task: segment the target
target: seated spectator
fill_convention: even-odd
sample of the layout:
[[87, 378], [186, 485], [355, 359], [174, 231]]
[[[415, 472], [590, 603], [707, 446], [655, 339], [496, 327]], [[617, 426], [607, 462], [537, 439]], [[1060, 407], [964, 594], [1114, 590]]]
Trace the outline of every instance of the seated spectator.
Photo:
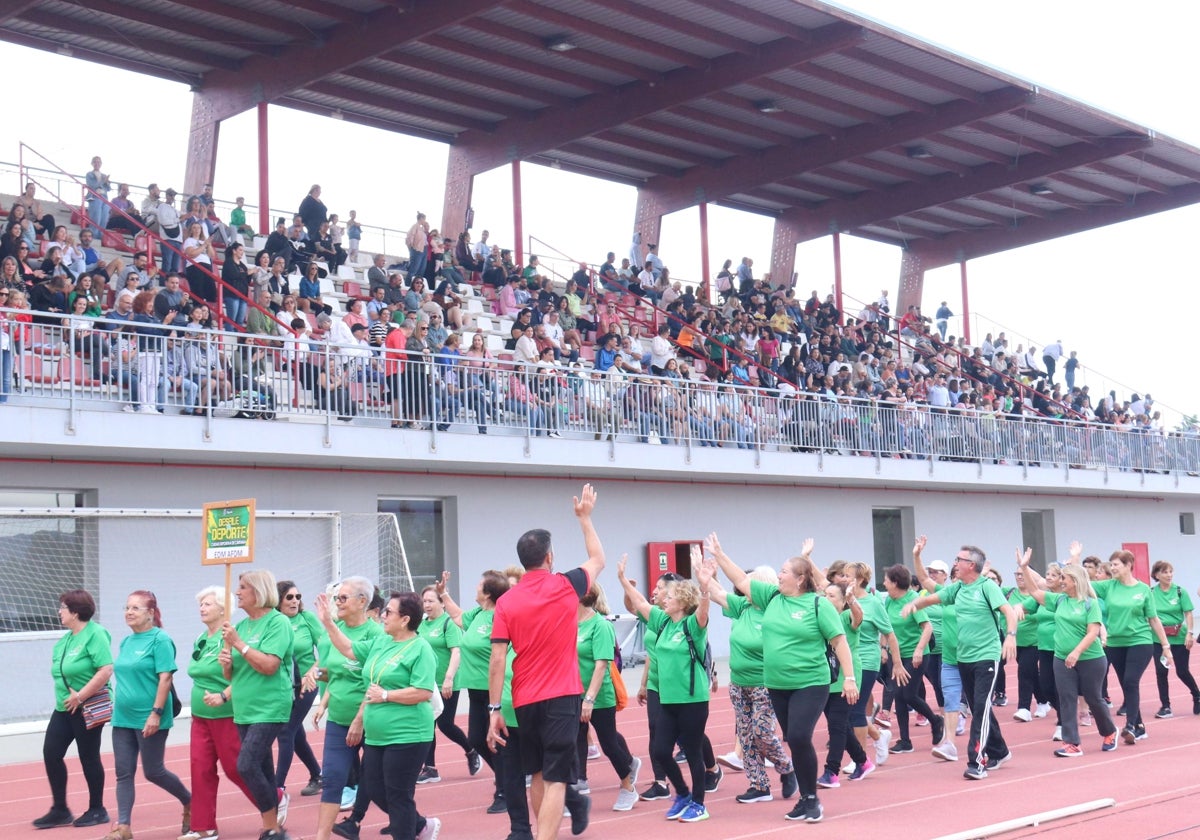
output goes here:
[[128, 184], [122, 182], [118, 187], [118, 195], [112, 199], [113, 209], [106, 225], [107, 229], [118, 231], [132, 235], [138, 235], [141, 231], [139, 225], [143, 223], [140, 210], [129, 198], [130, 189]]
[[231, 210], [229, 226], [238, 234], [244, 237], [248, 237], [246, 241], [251, 241], [256, 232], [247, 222], [244, 206], [245, 200], [241, 195], [235, 198], [235, 207]]
[[272, 290], [265, 289], [260, 292], [257, 302], [258, 306], [250, 308], [247, 315], [246, 332], [251, 334], [273, 337], [282, 335], [282, 327], [274, 316], [274, 312], [279, 311], [282, 305], [283, 295], [280, 296], [278, 305], [274, 303]]
[[447, 322], [456, 330], [461, 330], [468, 319], [462, 308], [463, 300], [455, 290], [456, 284], [447, 278], [441, 281], [433, 295], [433, 300], [442, 308]]
[[[332, 313], [334, 307], [323, 302], [321, 290], [319, 266], [313, 262], [308, 265], [305, 275], [299, 282], [298, 297], [298, 306], [301, 311], [315, 314]], [[361, 301], [354, 301], [361, 304]]]
[[521, 311], [522, 307], [517, 298], [517, 288], [521, 281], [520, 276], [510, 276], [500, 294], [498, 300], [498, 314], [505, 316], [515, 316]]
[[353, 299], [347, 302], [347, 312], [341, 320], [345, 322], [348, 327], [358, 324], [364, 327], [364, 329], [369, 328], [369, 319], [365, 311], [365, 305], [361, 299]]
[[187, 324], [190, 310], [188, 295], [182, 291], [180, 276], [174, 273], [167, 276], [163, 287], [153, 299], [153, 310], [155, 318], [163, 322], [182, 327]]
[[104, 283], [108, 282], [110, 277], [119, 274], [123, 267], [123, 263], [119, 258], [115, 258], [111, 261], [102, 260], [97, 250], [93, 247], [94, 239], [92, 231], [88, 228], [83, 228], [80, 233], [78, 249], [82, 257], [83, 272], [100, 275]]
[[454, 247], [454, 256], [457, 264], [467, 273], [482, 271], [484, 267], [484, 261], [476, 256], [475, 250], [472, 245], [469, 231], [463, 231], [459, 235]]

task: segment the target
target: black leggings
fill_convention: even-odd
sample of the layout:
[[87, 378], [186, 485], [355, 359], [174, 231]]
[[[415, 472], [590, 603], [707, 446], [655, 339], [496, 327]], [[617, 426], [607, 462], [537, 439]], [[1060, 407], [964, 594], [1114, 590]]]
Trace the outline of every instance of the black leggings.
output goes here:
[[910, 676], [909, 682], [902, 686], [897, 683], [895, 699], [896, 703], [896, 717], [899, 729], [899, 736], [901, 740], [909, 740], [909, 709], [914, 710], [928, 719], [932, 719], [936, 714], [925, 700], [923, 670], [914, 666], [911, 659], [907, 659], [902, 663]]
[[843, 755], [848, 752], [851, 758], [858, 766], [862, 766], [867, 760], [866, 754], [858, 739], [849, 733], [849, 724], [850, 706], [840, 692], [830, 692], [825, 706], [824, 713], [828, 726], [829, 742], [825, 767], [826, 771], [835, 775], [839, 773]]
[[1107, 651], [1109, 660], [1118, 676], [1123, 694], [1123, 704], [1126, 710], [1126, 725], [1135, 727], [1143, 724], [1140, 708], [1140, 680], [1153, 655], [1153, 644], [1141, 644], [1128, 647], [1118, 647], [1110, 646]]
[[[469, 747], [477, 752], [496, 774], [496, 756], [488, 747], [487, 738], [490, 722], [490, 716], [487, 710], [487, 706], [490, 702], [489, 691], [485, 689], [467, 689], [469, 702], [468, 732], [467, 737]], [[497, 790], [499, 785], [497, 780]]]
[[424, 744], [415, 743], [380, 746], [365, 746], [363, 760], [363, 777], [372, 801], [388, 814], [390, 835], [398, 838], [415, 837], [425, 826], [426, 821], [417, 810], [414, 797], [417, 776], [421, 768]]
[[942, 653], [927, 653], [923, 659], [922, 668], [925, 677], [933, 688], [936, 702], [939, 708], [944, 708], [945, 705], [941, 682]]
[[1039, 659], [1036, 645], [1017, 647], [1018, 683], [1018, 694], [1017, 705], [1019, 709], [1031, 710], [1034, 699], [1039, 703], [1047, 702], [1040, 684], [1038, 671]]
[[882, 686], [882, 693], [880, 705], [880, 709], [888, 712], [892, 711], [897, 689], [893, 676], [893, 662], [889, 659], [882, 662], [878, 674], [878, 680]]
[[[436, 726], [444, 735], [468, 753], [473, 749], [467, 735], [455, 724], [455, 715], [458, 707], [459, 691], [453, 691], [449, 698], [445, 698], [443, 711], [436, 719]], [[436, 767], [436, 737], [430, 741], [425, 766], [431, 768]]]
[[[616, 727], [616, 711], [615, 707], [593, 710], [591, 717], [591, 725], [596, 731], [598, 743], [602, 752], [609, 760], [620, 781], [630, 774], [633, 759], [625, 740]], [[588, 724], [581, 722], [577, 742], [577, 749], [581, 780], [587, 780], [587, 742]]]
[[[1185, 644], [1171, 644], [1170, 648], [1173, 658], [1173, 666], [1179, 679], [1189, 690], [1194, 702], [1200, 699], [1200, 689], [1190, 671], [1189, 664], [1190, 652]], [[1168, 678], [1169, 670], [1161, 664], [1162, 648], [1156, 641], [1153, 645], [1153, 659], [1155, 668], [1158, 691], [1161, 705], [1169, 709], [1171, 705], [1168, 684]]]
[[801, 796], [817, 796], [817, 751], [813, 744], [813, 732], [829, 698], [829, 685], [815, 685], [809, 688], [797, 688], [787, 689], [771, 688], [766, 690], [771, 696], [771, 706], [775, 711], [775, 719], [779, 721], [779, 727], [783, 732], [783, 737], [792, 753], [792, 762]]
[[1053, 650], [1038, 650], [1038, 671], [1039, 687], [1041, 696], [1048, 699], [1039, 702], [1049, 702], [1056, 713], [1056, 725], [1061, 725], [1061, 720], [1059, 716], [1060, 708], [1056, 684], [1054, 665], [1055, 656]]
[[[661, 703], [659, 718], [651, 744], [651, 756], [665, 768], [666, 776], [680, 796], [690, 794], [695, 802], [703, 805], [705, 792], [705, 768], [702, 742], [709, 712], [709, 704], [707, 700], [691, 703]], [[678, 739], [686, 754], [691, 777], [690, 789], [673, 757], [674, 746]]]
[[502, 755], [500, 778], [500, 789], [503, 793], [510, 823], [510, 837], [527, 837], [532, 835], [524, 772], [521, 765], [519, 728], [515, 726], [508, 726], [507, 743], [499, 749]]
[[68, 771], [64, 760], [70, 744], [75, 742], [89, 792], [89, 810], [103, 808], [105, 773], [100, 755], [103, 726], [87, 730], [81, 710], [72, 714], [57, 710], [52, 713], [44, 736], [43, 757], [47, 778], [50, 785], [54, 808], [68, 809], [67, 796]]

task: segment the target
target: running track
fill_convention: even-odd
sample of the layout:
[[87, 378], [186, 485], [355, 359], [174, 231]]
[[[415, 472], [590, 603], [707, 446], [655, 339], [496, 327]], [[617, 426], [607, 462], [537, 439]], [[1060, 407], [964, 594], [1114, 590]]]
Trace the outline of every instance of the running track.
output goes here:
[[[1193, 717], [1185, 691], [1171, 675], [1176, 717], [1162, 722], [1149, 717], [1158, 706], [1152, 668], [1142, 680], [1142, 705], [1151, 738], [1108, 754], [1101, 753], [1095, 728], [1083, 727], [1083, 758], [1061, 759], [1052, 756], [1053, 719], [1012, 722], [1015, 700], [997, 713], [1015, 759], [983, 781], [970, 783], [962, 778], [963, 760], [950, 764], [929, 756], [929, 728], [912, 727], [915, 753], [895, 757], [865, 780], [820, 793], [826, 818], [817, 826], [783, 820], [792, 803], [778, 799], [778, 779], [774, 777], [776, 801], [742, 806], [733, 799], [748, 786], [743, 774], [727, 772], [718, 792], [706, 797], [712, 819], [698, 824], [675, 824], [664, 821], [665, 801], [639, 802], [632, 812], [611, 812], [618, 783], [606, 759], [588, 763], [593, 802], [591, 825], [583, 838], [652, 837], [658, 832], [701, 840], [753, 840], [800, 836], [904, 839], [936, 838], [1018, 817], [1108, 797], [1116, 799], [1116, 807], [1005, 834], [1004, 838], [1027, 837], [1150, 840], [1154, 838], [1200, 836], [1200, 815], [1192, 805], [1200, 787], [1190, 770], [1200, 743], [1200, 717]], [[507, 817], [485, 815], [493, 784], [487, 767], [472, 779], [456, 746], [439, 744], [441, 783], [417, 787], [419, 810], [443, 819], [442, 840], [503, 840], [508, 834]], [[38, 832], [29, 823], [48, 809], [48, 795], [41, 763], [0, 765], [0, 839], [37, 837], [41, 840], [96, 840], [105, 830], [64, 828]], [[173, 840], [179, 833], [179, 804], [139, 777], [133, 828], [137, 840]], [[217, 802], [221, 840], [256, 840], [260, 821], [247, 801], [226, 782]], [[712, 701], [708, 732], [718, 754], [729, 750], [733, 740], [733, 713], [724, 689]], [[310, 838], [314, 835], [317, 798], [293, 796], [288, 826], [292, 839]], [[644, 713], [635, 704], [618, 715], [619, 724], [634, 753], [646, 759], [648, 741]], [[87, 796], [76, 758], [71, 756], [69, 798], [78, 815]], [[168, 766], [187, 781], [187, 746], [169, 747]], [[362, 840], [374, 840], [386, 820], [373, 807], [363, 825]], [[115, 815], [111, 755], [106, 755], [109, 812]], [[290, 782], [293, 793], [304, 785], [305, 768], [296, 761]], [[1015, 665], [1008, 666], [1008, 685], [1016, 688]], [[819, 748], [826, 742], [823, 725], [815, 736]], [[321, 736], [309, 736], [319, 757]], [[570, 837], [569, 822], [564, 820], [560, 837]], [[648, 783], [648, 760], [639, 787]], [[965, 739], [956, 739], [965, 756]]]

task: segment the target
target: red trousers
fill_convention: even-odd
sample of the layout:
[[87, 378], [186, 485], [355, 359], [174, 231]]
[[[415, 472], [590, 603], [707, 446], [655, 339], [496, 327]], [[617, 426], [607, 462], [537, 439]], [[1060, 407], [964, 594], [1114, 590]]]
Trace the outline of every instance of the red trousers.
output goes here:
[[216, 830], [216, 803], [219, 780], [217, 769], [218, 761], [227, 778], [240, 789], [253, 806], [255, 800], [237, 771], [237, 760], [241, 745], [240, 737], [232, 718], [210, 719], [193, 717], [191, 723], [190, 761], [192, 794], [191, 811], [191, 830], [196, 831]]

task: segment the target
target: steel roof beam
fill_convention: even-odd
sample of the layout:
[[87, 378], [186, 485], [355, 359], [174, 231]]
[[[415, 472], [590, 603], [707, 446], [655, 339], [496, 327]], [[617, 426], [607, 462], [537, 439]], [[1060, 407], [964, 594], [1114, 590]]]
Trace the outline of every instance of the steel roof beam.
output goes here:
[[[470, 81], [471, 87], [500, 92], [519, 98], [543, 103], [547, 105], [567, 106], [573, 103], [572, 98], [540, 90], [522, 82], [514, 82], [491, 75], [489, 76], [473, 76]], [[414, 57], [409, 53], [402, 51], [396, 54], [385, 54], [378, 56], [377, 60], [403, 67], [430, 73], [450, 79], [462, 80], [462, 69], [453, 64], [423, 57]], [[458, 89], [447, 87], [444, 95], [458, 97], [462, 95]]]
[[593, 139], [623, 146], [628, 148], [635, 149], [657, 156], [681, 161], [687, 166], [707, 164], [711, 165], [717, 163], [716, 159], [705, 157], [696, 153], [680, 149], [652, 141], [640, 136], [633, 136], [614, 130], [593, 135]]
[[241, 33], [236, 32], [236, 27], [223, 29], [174, 17], [158, 12], [114, 2], [110, 0], [87, 0], [87, 7], [91, 12], [95, 12], [122, 20], [130, 20], [160, 29], [176, 37], [185, 31], [189, 39], [205, 40], [228, 45], [248, 52], [274, 55], [281, 47], [277, 44], [239, 40]]
[[564, 145], [555, 150], [549, 150], [544, 154], [553, 158], [556, 152], [582, 158], [589, 158], [627, 169], [665, 177], [677, 177], [682, 168], [648, 161], [607, 149], [592, 147], [583, 142], [572, 142]]
[[470, 132], [460, 135], [455, 145], [468, 153], [476, 172], [484, 171], [514, 160], [525, 158], [578, 138], [709, 95], [782, 68], [801, 64], [860, 41], [864, 34], [861, 28], [834, 23], [819, 30], [811, 45], [798, 45], [790, 39], [780, 39], [763, 45], [755, 57], [732, 53], [717, 59], [706, 70], [680, 69], [669, 73], [654, 86], [630, 86], [582, 100], [573, 111], [541, 114], [527, 122], [503, 124], [493, 136]]
[[[682, 35], [732, 51], [750, 55], [757, 51], [757, 45], [728, 33], [702, 25], [683, 17], [663, 12], [629, 0], [592, 0], [593, 4], [617, 12], [666, 28]], [[629, 33], [626, 31], [624, 42], [629, 44]]]
[[579, 47], [564, 53], [557, 53], [547, 50], [543, 36], [488, 19], [477, 18], [460, 22], [462, 26], [485, 34], [492, 38], [499, 38], [546, 52], [549, 57], [565, 63], [578, 63], [606, 69], [632, 79], [638, 79], [648, 83], [658, 83], [662, 78], [662, 73], [635, 63], [615, 58], [604, 53]]
[[[801, 71], [812, 77], [873, 98], [898, 105], [909, 111], [924, 113], [932, 111], [935, 106], [922, 100], [876, 85], [871, 84], [839, 72], [818, 66], [807, 66]], [[968, 97], [959, 97], [968, 101], [975, 101], [979, 95]]]
[[[541, 77], [593, 93], [608, 92], [612, 89], [610, 85], [582, 74], [492, 51], [487, 57], [488, 62], [537, 78]], [[477, 45], [457, 42], [447, 39], [423, 42], [427, 45], [472, 59], [478, 59], [480, 50]], [[571, 98], [566, 105], [573, 106], [577, 100]]]
[[484, 131], [488, 130], [492, 123], [453, 112], [399, 99], [352, 87], [328, 82], [316, 82], [309, 85], [304, 89], [314, 93], [358, 103], [368, 106], [392, 111], [398, 114], [405, 114], [459, 128], [471, 128]]
[[1163, 183], [1147, 178], [1139, 173], [1132, 173], [1106, 162], [1091, 164], [1091, 168], [1100, 173], [1120, 180], [1133, 186], [1141, 186], [1154, 192], [1161, 193], [1169, 192], [1171, 188]]
[[[701, 123], [706, 126], [720, 128], [740, 136], [748, 133], [748, 126], [744, 121], [716, 114], [691, 105], [679, 105], [668, 109], [668, 112]], [[756, 128], [753, 133], [756, 138], [776, 145], [789, 145], [798, 141], [796, 137], [767, 129]], [[698, 142], [703, 142], [703, 136], [696, 138]], [[687, 128], [679, 130], [687, 132]]]
[[877, 55], [862, 47], [847, 51], [846, 56], [871, 66], [950, 94], [960, 99], [973, 100], [979, 98], [981, 94], [977, 90], [951, 82], [936, 74], [914, 68], [892, 59]]
[[[70, 48], [76, 58], [87, 61], [169, 81], [192, 85], [198, 84], [201, 78], [199, 74], [165, 67], [136, 60], [122, 58], [71, 44]], [[0, 39], [6, 42], [46, 51], [55, 51], [63, 45], [63, 41], [39, 37], [0, 27]]]
[[472, 109], [500, 115], [509, 118], [526, 117], [530, 112], [524, 109], [504, 103], [498, 102], [493, 98], [477, 96], [456, 90], [451, 91], [425, 81], [411, 79], [361, 68], [350, 68], [342, 71], [339, 75], [376, 85], [381, 85], [398, 94], [412, 94], [426, 96], [449, 102], [452, 97], [454, 104]]
[[[300, 42], [304, 44], [312, 44], [317, 35], [311, 28], [276, 15], [254, 10], [220, 0], [204, 0], [202, 11], [279, 35], [283, 39]], [[168, 4], [188, 9], [195, 8], [194, 3], [177, 0], [169, 0]]]
[[[807, 135], [828, 133], [840, 131], [837, 127], [815, 119], [783, 109], [778, 113], [764, 115], [753, 101], [741, 96], [722, 91], [708, 96], [707, 101], [722, 104], [751, 114], [756, 118], [778, 123], [785, 123], [790, 126], [804, 130]], [[799, 138], [784, 134], [789, 138], [786, 142], [796, 142]], [[758, 127], [746, 125], [745, 130], [756, 131]]]
[[[344, 121], [443, 143], [447, 143], [452, 139], [452, 135], [397, 121], [361, 114], [348, 110], [343, 110], [342, 117]], [[272, 104], [328, 118], [330, 112], [329, 106], [308, 102], [293, 95], [289, 95]]]
[[737, 4], [736, 7], [727, 0], [688, 0], [693, 4], [715, 11], [745, 23], [749, 23], [801, 42], [806, 42], [812, 37], [810, 32], [799, 26], [749, 6]]

